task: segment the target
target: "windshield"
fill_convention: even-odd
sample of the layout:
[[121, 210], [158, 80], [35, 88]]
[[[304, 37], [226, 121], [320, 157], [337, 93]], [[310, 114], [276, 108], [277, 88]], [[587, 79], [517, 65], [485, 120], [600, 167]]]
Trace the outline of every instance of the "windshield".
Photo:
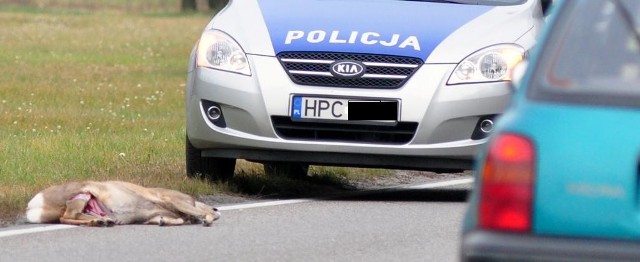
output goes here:
[[577, 0], [568, 2], [559, 15], [536, 69], [530, 96], [539, 99], [583, 103], [632, 106], [640, 106], [640, 1], [634, 0]]

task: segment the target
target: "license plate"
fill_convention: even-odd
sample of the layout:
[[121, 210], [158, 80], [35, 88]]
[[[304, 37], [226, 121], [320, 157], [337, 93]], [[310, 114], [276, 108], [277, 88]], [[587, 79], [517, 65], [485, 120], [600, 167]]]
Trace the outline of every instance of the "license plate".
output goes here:
[[365, 121], [369, 120], [376, 121], [397, 121], [398, 117], [398, 101], [369, 100], [359, 99], [324, 98], [314, 97], [294, 96], [292, 103], [291, 117], [294, 119], [342, 120]]

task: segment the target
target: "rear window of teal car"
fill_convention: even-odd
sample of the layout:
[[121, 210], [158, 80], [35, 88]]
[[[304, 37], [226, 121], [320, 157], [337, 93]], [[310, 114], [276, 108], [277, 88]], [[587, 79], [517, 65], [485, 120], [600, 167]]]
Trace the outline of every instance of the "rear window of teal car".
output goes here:
[[[551, 28], [549, 40], [542, 50], [540, 61], [536, 67], [532, 84], [529, 90], [530, 98], [564, 102], [640, 107], [640, 0], [576, 0], [570, 1], [561, 9], [555, 25]], [[596, 15], [583, 15], [587, 13]]]

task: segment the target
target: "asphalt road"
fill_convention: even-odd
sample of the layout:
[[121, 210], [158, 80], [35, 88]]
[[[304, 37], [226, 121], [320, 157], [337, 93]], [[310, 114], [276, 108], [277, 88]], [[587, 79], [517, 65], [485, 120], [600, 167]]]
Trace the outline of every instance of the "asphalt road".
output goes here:
[[461, 222], [470, 185], [467, 180], [460, 180], [457, 186], [434, 184], [408, 189], [385, 190], [380, 192], [325, 199], [310, 199], [264, 202], [221, 207], [222, 218], [211, 227], [196, 225], [169, 227], [130, 225], [107, 228], [76, 227], [53, 225], [23, 225], [0, 229], [0, 261], [209, 261], [457, 261]]

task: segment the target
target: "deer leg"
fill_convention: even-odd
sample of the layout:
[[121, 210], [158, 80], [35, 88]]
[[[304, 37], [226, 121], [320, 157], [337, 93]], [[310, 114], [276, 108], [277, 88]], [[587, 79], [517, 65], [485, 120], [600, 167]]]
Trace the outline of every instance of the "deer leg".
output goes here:
[[200, 207], [196, 207], [198, 202], [196, 201], [192, 204], [185, 201], [175, 201], [167, 203], [169, 204], [178, 211], [185, 214], [196, 218], [202, 222], [204, 226], [212, 226], [210, 225], [221, 216], [217, 213], [212, 208], [208, 209], [201, 206], [205, 204], [199, 203]]
[[177, 191], [160, 188], [154, 188], [153, 190], [156, 194], [161, 195], [162, 202], [160, 205], [169, 210], [176, 211], [201, 221], [206, 226], [211, 226], [212, 223], [220, 217], [218, 212], [202, 203], [198, 204], [193, 197]]
[[64, 218], [60, 218], [61, 223], [66, 224], [83, 226], [102, 227], [110, 227], [115, 225], [115, 221], [108, 219], [99, 218], [89, 219], [76, 219]]
[[154, 217], [145, 222], [144, 224], [149, 225], [170, 226], [181, 225], [185, 224], [185, 223], [184, 219], [178, 217], [159, 215], [158, 215]]
[[61, 223], [75, 225], [98, 226], [111, 226], [115, 225], [115, 221], [109, 218], [99, 217], [83, 213], [85, 206], [87, 205], [88, 199], [80, 198], [75, 198], [66, 202], [66, 208], [60, 220]]

